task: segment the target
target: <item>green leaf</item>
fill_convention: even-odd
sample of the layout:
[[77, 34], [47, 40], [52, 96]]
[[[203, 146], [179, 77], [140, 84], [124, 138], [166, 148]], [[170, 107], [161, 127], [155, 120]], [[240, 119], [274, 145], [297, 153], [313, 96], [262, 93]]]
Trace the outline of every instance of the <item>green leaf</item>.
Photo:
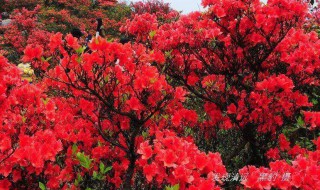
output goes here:
[[164, 72], [167, 68], [168, 64], [165, 64], [162, 69], [161, 72], [161, 73], [165, 73]]
[[313, 105], [317, 105], [319, 103], [317, 99], [312, 99], [312, 101]]
[[153, 83], [157, 82], [157, 78], [151, 78], [150, 81], [151, 84], [155, 84]]
[[292, 162], [291, 160], [287, 159], [286, 158], [286, 162], [289, 164], [293, 163]]
[[81, 175], [79, 174], [78, 173], [77, 178], [74, 183], [75, 186], [78, 186], [81, 181], [83, 180]]
[[90, 169], [91, 164], [92, 160], [87, 156], [83, 153], [79, 152], [77, 153], [77, 157], [80, 163], [80, 165], [87, 169]]
[[123, 94], [121, 100], [121, 102], [125, 102], [129, 99], [129, 95], [127, 94]]
[[41, 60], [43, 62], [47, 62], [52, 59], [52, 56], [51, 56], [47, 58], [44, 58], [42, 55]]
[[78, 186], [80, 182], [79, 181], [78, 179], [75, 179], [74, 185], [77, 186]]
[[167, 113], [166, 115], [162, 115], [163, 118], [167, 120], [169, 117], [169, 115]]
[[25, 123], [27, 119], [25, 116], [22, 116], [22, 122]]
[[297, 127], [290, 127], [292, 128], [288, 128], [283, 131], [286, 136], [288, 136], [292, 133], [293, 133], [301, 128]]
[[154, 30], [150, 32], [149, 35], [151, 39], [155, 36], [156, 32], [155, 30]]
[[109, 79], [110, 76], [108, 74], [104, 79], [105, 82], [108, 83]]
[[98, 174], [95, 170], [93, 173], [93, 178], [94, 180], [98, 179], [98, 176], [97, 178]]
[[185, 130], [186, 134], [188, 135], [192, 134], [192, 129], [190, 127], [186, 127]]
[[72, 147], [72, 154], [75, 154], [78, 148], [76, 144], [73, 144]]
[[211, 87], [215, 84], [214, 83], [213, 81], [206, 81], [205, 83], [206, 87], [210, 88]]
[[79, 48], [75, 50], [77, 52], [75, 53], [82, 54], [86, 48], [85, 46], [81, 46], [83, 47], [79, 47]]
[[41, 182], [39, 182], [39, 188], [42, 190], [46, 190], [46, 188], [45, 184], [44, 184]]
[[47, 105], [50, 99], [51, 98], [42, 99], [44, 98], [41, 99], [44, 105]]
[[166, 186], [166, 189], [164, 190], [179, 190], [180, 186], [181, 185], [177, 184], [173, 186]]
[[231, 87], [228, 83], [226, 88], [227, 90], [231, 88]]
[[99, 168], [101, 173], [103, 173], [105, 168], [105, 164], [104, 166], [103, 162], [100, 162]]
[[305, 125], [304, 121], [300, 115], [297, 120], [297, 125], [300, 127], [305, 127]]
[[112, 166], [110, 166], [106, 168], [105, 167], [104, 174], [111, 170], [112, 170]]
[[172, 58], [172, 55], [171, 54], [173, 50], [169, 50], [171, 51], [165, 51], [165, 57], [168, 58]]
[[145, 139], [149, 136], [148, 132], [144, 131], [142, 133], [143, 138]]
[[215, 49], [217, 44], [216, 43], [216, 39], [212, 39], [209, 43], [209, 47], [213, 49]]
[[48, 57], [46, 60], [47, 62], [51, 60], [52, 58], [52, 56]]
[[82, 62], [82, 58], [81, 57], [77, 57], [76, 59], [77, 63], [81, 63]]

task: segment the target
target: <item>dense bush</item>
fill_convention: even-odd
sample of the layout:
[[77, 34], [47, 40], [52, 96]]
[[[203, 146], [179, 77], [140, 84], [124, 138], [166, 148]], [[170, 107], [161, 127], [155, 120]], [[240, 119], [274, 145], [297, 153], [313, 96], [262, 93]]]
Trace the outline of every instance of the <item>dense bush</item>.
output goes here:
[[[301, 0], [269, 0], [266, 5], [256, 0], [203, 0], [202, 5], [207, 8], [205, 12], [195, 12], [182, 16], [163, 2], [151, 1], [144, 3], [131, 4], [132, 9], [125, 4], [116, 4], [112, 1], [45, 1], [37, 6], [18, 9], [11, 13], [12, 24], [4, 29], [1, 45], [6, 49], [0, 51], [0, 86], [0, 189], [202, 189], [319, 189], [320, 182], [320, 63], [319, 56], [320, 50], [318, 9], [311, 11], [309, 3]], [[83, 38], [77, 39], [68, 33], [75, 26], [90, 34], [95, 31], [95, 17], [101, 17], [107, 23], [112, 23], [105, 38], [98, 36], [86, 45]], [[12, 61], [30, 63], [37, 74], [37, 79], [30, 83], [21, 79], [19, 69], [4, 56], [9, 57], [8, 47], [14, 49], [20, 57]], [[129, 38], [120, 44], [119, 36]]]

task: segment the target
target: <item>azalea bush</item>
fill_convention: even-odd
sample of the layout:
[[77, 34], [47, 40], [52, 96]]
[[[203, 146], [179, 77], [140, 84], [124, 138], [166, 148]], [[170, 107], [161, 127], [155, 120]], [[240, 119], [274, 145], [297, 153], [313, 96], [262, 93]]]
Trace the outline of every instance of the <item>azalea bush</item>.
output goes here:
[[[123, 4], [117, 4], [113, 1], [77, 1], [72, 4], [68, 1], [46, 1], [30, 10], [24, 8], [15, 10], [12, 14], [12, 24], [5, 28], [1, 41], [2, 47], [13, 47], [20, 57], [14, 61], [29, 63], [37, 73], [36, 80], [30, 83], [21, 79], [20, 72], [11, 60], [6, 59], [9, 55], [5, 49], [0, 51], [0, 189], [191, 189], [318, 189], [320, 179], [320, 86], [320, 43], [318, 33], [317, 8], [312, 8], [308, 1], [296, 0], [269, 0], [266, 5], [257, 0], [202, 0], [205, 12], [194, 12], [186, 15], [180, 14], [162, 2], [150, 1], [131, 4], [131, 11]], [[94, 30], [93, 20], [96, 15], [113, 24], [114, 28], [105, 38], [98, 36], [86, 44], [83, 38], [78, 39], [69, 34], [68, 23], [89, 31]], [[123, 35], [129, 38], [125, 43], [117, 38]], [[123, 10], [118, 16], [115, 12], [118, 8]], [[93, 15], [83, 18], [91, 10]]]
[[103, 1], [65, 1], [61, 0], [57, 1], [48, 0], [39, 2], [31, 3], [31, 1], [18, 0], [12, 1], [6, 1], [6, 11], [10, 11], [11, 25], [4, 27], [0, 27], [0, 33], [4, 34], [1, 39], [1, 43], [3, 54], [12, 62], [18, 63], [24, 49], [28, 45], [32, 45], [41, 44], [44, 49], [48, 49], [45, 45], [49, 43], [50, 36], [54, 33], [60, 32], [64, 34], [69, 33], [74, 29], [80, 29], [84, 37], [91, 35], [95, 35], [95, 30], [97, 26], [96, 18], [101, 18], [104, 22], [108, 37], [112, 38], [115, 34], [119, 33], [120, 24], [129, 16], [130, 10], [127, 5], [122, 3], [116, 4], [113, 0]]

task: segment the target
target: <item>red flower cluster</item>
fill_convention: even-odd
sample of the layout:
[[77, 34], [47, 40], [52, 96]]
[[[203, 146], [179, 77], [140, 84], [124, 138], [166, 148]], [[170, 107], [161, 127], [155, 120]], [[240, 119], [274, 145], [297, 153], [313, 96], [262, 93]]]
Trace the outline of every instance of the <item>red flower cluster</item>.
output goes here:
[[140, 144], [140, 147], [137, 152], [141, 154], [141, 158], [138, 162], [143, 169], [143, 171], [149, 183], [154, 182], [160, 185], [164, 183], [171, 184], [171, 185], [180, 184], [180, 189], [203, 189], [207, 188], [214, 189], [219, 189], [216, 185], [221, 183], [220, 179], [226, 174], [226, 169], [223, 164], [219, 153], [204, 153], [198, 150], [191, 139], [187, 138], [179, 138], [176, 133], [169, 131], [158, 132], [155, 133], [156, 137], [151, 145], [146, 141]]
[[149, 13], [146, 13], [139, 15], [140, 14], [136, 14], [132, 20], [129, 20], [129, 18], [126, 22], [126, 25], [121, 28], [121, 31], [126, 32], [137, 37], [137, 41], [146, 41], [149, 37], [149, 33], [152, 31], [156, 30], [158, 26], [157, 19], [158, 18], [154, 15]]
[[[19, 53], [15, 61], [30, 62], [38, 78], [31, 84], [21, 80], [19, 70], [0, 54], [0, 189], [43, 189], [158, 189], [169, 186], [179, 185], [180, 189], [203, 190], [217, 189], [231, 185], [235, 188], [268, 189], [274, 188], [285, 189], [318, 189], [320, 178], [320, 140], [319, 136], [320, 118], [319, 95], [320, 77], [320, 39], [315, 31], [317, 27], [316, 14], [310, 16], [306, 2], [299, 0], [271, 0], [265, 5], [258, 0], [203, 0], [202, 4], [207, 8], [205, 12], [196, 12], [186, 15], [180, 15], [166, 4], [155, 1], [132, 4], [134, 11], [124, 4], [107, 7], [115, 1], [64, 0], [42, 1], [36, 8], [16, 10], [12, 14], [12, 25], [2, 29], [5, 35], [0, 40], [0, 45]], [[74, 26], [88, 34], [94, 30], [96, 16], [115, 25], [106, 28], [107, 36], [94, 38], [87, 44], [69, 34], [59, 33], [71, 31]], [[224, 182], [227, 168], [234, 172], [239, 171], [242, 176], [242, 185], [238, 182]], [[132, 43], [118, 43], [120, 35], [128, 35]], [[116, 18], [119, 11], [124, 11], [128, 17]], [[110, 21], [107, 16], [116, 20]], [[121, 32], [117, 29], [121, 24]]]
[[178, 17], [179, 16], [179, 12], [171, 8], [169, 3], [166, 3], [162, 1], [152, 0], [148, 0], [146, 1], [139, 1], [132, 4], [133, 12], [135, 14], [141, 14], [139, 15], [146, 13], [154, 14], [157, 16], [158, 20], [164, 22], [169, 21]]
[[320, 125], [320, 112], [313, 112], [308, 111], [304, 112], [304, 114], [305, 120], [307, 124], [310, 124], [311, 130], [317, 128], [315, 127], [319, 127]]
[[319, 187], [320, 173], [320, 167], [319, 163], [320, 155], [320, 151], [318, 150], [314, 152], [308, 152], [305, 157], [301, 155], [297, 157], [292, 162], [292, 164], [290, 164], [284, 160], [275, 161], [269, 164], [270, 168], [266, 168], [262, 167], [258, 168], [251, 166], [246, 167], [240, 170], [240, 174], [241, 174], [244, 180], [242, 183], [245, 187], [252, 189], [271, 189], [271, 187], [282, 189], [300, 188], [303, 189], [316, 189]]
[[[8, 64], [6, 59], [0, 55], [0, 63], [1, 67], [0, 72], [1, 79], [0, 84], [0, 115], [0, 135], [1, 139], [0, 144], [0, 175], [4, 178], [1, 182], [1, 188], [7, 189], [13, 184], [10, 182], [17, 182], [20, 180], [30, 178], [32, 174], [38, 175], [45, 170], [45, 163], [54, 162], [57, 154], [62, 150], [62, 144], [52, 129], [54, 126], [53, 124], [55, 111], [54, 102], [50, 101], [46, 101], [46, 95], [40, 90], [38, 86], [30, 85], [26, 82], [22, 82], [19, 76], [19, 71], [15, 66]], [[8, 179], [12, 179], [9, 183]]]
[[282, 126], [285, 118], [292, 117], [293, 113], [300, 108], [303, 107], [311, 106], [306, 95], [302, 94], [298, 91], [293, 91], [294, 86], [292, 80], [284, 75], [277, 76], [271, 76], [263, 81], [256, 84], [256, 92], [251, 92], [249, 102], [250, 100], [250, 107], [253, 107], [255, 109], [251, 112], [249, 121], [259, 124], [258, 130], [261, 132], [269, 132], [267, 131], [275, 132], [277, 127]]

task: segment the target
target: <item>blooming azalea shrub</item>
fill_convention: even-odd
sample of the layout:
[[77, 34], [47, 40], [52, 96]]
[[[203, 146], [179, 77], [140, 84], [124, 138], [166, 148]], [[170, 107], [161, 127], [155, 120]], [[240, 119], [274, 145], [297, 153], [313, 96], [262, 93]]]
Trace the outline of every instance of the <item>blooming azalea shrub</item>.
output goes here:
[[171, 8], [169, 3], [166, 3], [162, 1], [153, 0], [149, 0], [147, 1], [143, 1], [145, 2], [140, 1], [132, 3], [131, 5], [133, 9], [133, 13], [136, 14], [145, 14], [143, 13], [155, 14], [160, 22], [166, 22], [171, 21], [179, 17], [179, 13], [175, 10]]
[[[8, 46], [12, 46], [15, 50], [16, 51], [21, 54], [26, 46], [27, 45], [27, 41], [29, 36], [32, 36], [32, 33], [36, 31], [38, 32], [37, 26], [39, 25], [36, 21], [36, 15], [40, 8], [38, 5], [34, 10], [28, 10], [24, 8], [21, 9], [21, 11], [17, 10], [11, 14], [12, 22], [11, 24], [7, 26], [4, 32], [4, 43]], [[37, 41], [40, 42], [41, 38], [35, 39], [34, 37], [33, 43]], [[43, 34], [46, 35], [46, 33]], [[41, 31], [44, 32], [46, 31]]]
[[[111, 9], [112, 1], [59, 1], [43, 1], [34, 9], [18, 9], [12, 14], [13, 22], [5, 31], [0, 44], [14, 48], [20, 57], [19, 61], [30, 63], [37, 72], [37, 79], [31, 84], [21, 79], [19, 70], [1, 54], [0, 59], [0, 189], [203, 189], [296, 189], [317, 189], [319, 185], [319, 176], [320, 96], [319, 37], [312, 26], [317, 24], [315, 15], [310, 14], [307, 2], [298, 0], [269, 0], [266, 5], [257, 0], [202, 0], [205, 12], [194, 12], [187, 15], [179, 15], [166, 4], [154, 1], [133, 4], [132, 15], [125, 19], [106, 12], [117, 10], [116, 6]], [[94, 29], [96, 16], [115, 25], [114, 36], [96, 37], [86, 44], [83, 38], [78, 39], [69, 34], [71, 27], [78, 27], [90, 34]], [[132, 39], [130, 43], [118, 43], [117, 28]], [[237, 174], [230, 179], [227, 174]]]
[[[50, 162], [54, 162], [58, 153], [62, 150], [62, 143], [57, 137], [53, 129], [54, 123], [55, 105], [53, 101], [46, 101], [47, 97], [39, 87], [35, 85], [30, 85], [25, 81], [21, 81], [18, 69], [7, 61], [3, 56], [0, 56], [1, 74], [1, 101], [0, 99], [1, 108], [0, 112], [1, 114], [0, 121], [1, 125], [0, 132], [1, 139], [0, 154], [0, 163], [1, 189], [18, 188], [37, 188], [38, 180], [36, 176], [46, 170], [46, 165]], [[26, 184], [21, 181], [29, 181], [29, 184]]]
[[[252, 92], [249, 99], [251, 106], [256, 108], [251, 113], [249, 121], [255, 123], [259, 123], [258, 131], [263, 133], [270, 132], [274, 133], [277, 131], [276, 127], [282, 126], [285, 119], [289, 119], [294, 115], [294, 111], [302, 107], [312, 106], [312, 104], [308, 102], [308, 97], [305, 95], [298, 92], [299, 91], [293, 92], [292, 90], [294, 86], [292, 81], [287, 77], [283, 75], [276, 76], [278, 77], [271, 76], [261, 82], [257, 82], [256, 87], [256, 92]], [[272, 102], [272, 105], [269, 104]]]
[[[9, 49], [5, 52], [13, 62], [18, 62], [19, 57], [13, 55], [17, 54], [21, 55], [27, 44], [40, 45], [46, 50], [48, 49], [47, 45], [52, 34], [54, 32], [70, 33], [74, 28], [78, 28], [82, 31], [84, 38], [89, 34], [94, 35], [97, 26], [96, 19], [98, 18], [102, 18], [105, 24], [107, 29], [114, 27], [118, 32], [119, 24], [126, 15], [121, 13], [117, 21], [116, 19], [110, 17], [110, 20], [106, 14], [106, 9], [113, 6], [115, 2], [113, 1], [97, 1], [93, 6], [93, 1], [52, 1], [48, 0], [39, 2], [27, 1], [18, 1], [5, 1], [9, 5], [7, 12], [14, 8], [10, 13], [10, 17], [12, 20], [11, 24], [6, 27], [0, 27], [4, 34], [1, 46], [2, 45], [5, 49]], [[19, 2], [21, 6], [16, 5]]]
[[123, 32], [127, 32], [131, 35], [133, 35], [137, 37], [137, 41], [146, 41], [149, 37], [150, 32], [154, 31], [158, 26], [157, 19], [156, 15], [154, 15], [149, 13], [145, 13], [140, 15], [138, 14], [136, 14], [132, 20], [127, 19], [125, 27], [120, 28], [121, 31]]
[[[246, 187], [254, 189], [269, 189], [273, 187], [281, 189], [300, 188], [303, 189], [317, 189], [319, 185], [319, 178], [320, 180], [319, 172], [320, 168], [319, 163], [320, 154], [319, 149], [319, 142], [320, 138], [313, 140], [317, 147], [316, 151], [306, 151], [298, 152], [297, 156], [293, 160], [288, 163], [288, 162], [284, 160], [280, 160], [274, 161], [269, 163], [269, 168], [261, 167], [250, 166], [243, 168], [239, 171], [241, 175], [243, 175], [245, 180], [242, 182]], [[280, 147], [282, 143], [282, 148], [284, 148], [283, 142], [280, 142]]]
[[179, 138], [174, 132], [166, 131], [161, 132], [156, 132], [154, 142], [150, 146], [148, 141], [141, 143], [138, 152], [142, 158], [138, 161], [140, 166], [143, 168], [143, 172], [146, 177], [148, 182], [155, 182], [161, 186], [162, 184], [166, 183], [172, 185], [179, 184], [181, 189], [204, 189], [204, 187], [211, 189], [219, 189], [219, 183], [221, 186], [221, 178], [226, 175], [226, 170], [218, 153], [210, 153], [206, 154], [198, 150], [192, 139], [185, 139]]
[[178, 19], [180, 15], [180, 13], [170, 8], [169, 3], [165, 3], [162, 1], [153, 0], [149, 0], [144, 2], [140, 1], [131, 3], [132, 12], [130, 17], [126, 20], [126, 22], [121, 24], [120, 31], [124, 35], [136, 41], [141, 41], [147, 44], [153, 38], [156, 33], [156, 29], [161, 25], [172, 22]]
[[[311, 129], [316, 130], [317, 122], [319, 87], [319, 57], [317, 53], [319, 40], [315, 32], [306, 32], [302, 29], [306, 21], [308, 5], [300, 1], [268, 1], [266, 6], [257, 1], [202, 1], [203, 5], [207, 7], [208, 11], [204, 13], [195, 12], [181, 17], [178, 21], [159, 26], [151, 40], [151, 49], [155, 51], [161, 50], [166, 58], [165, 64], [158, 65], [159, 70], [164, 71], [173, 80], [172, 85], [180, 85], [187, 89], [191, 96], [186, 105], [195, 108], [202, 124], [198, 124], [207, 138], [207, 145], [201, 145], [205, 147], [215, 143], [224, 152], [225, 147], [213, 139], [225, 130], [238, 129], [238, 133], [242, 136], [242, 141], [234, 151], [226, 152], [223, 157], [224, 162], [230, 163], [245, 156], [238, 149], [243, 149], [244, 154], [249, 154], [249, 159], [241, 165], [268, 165], [266, 154], [278, 159], [276, 148], [273, 152], [267, 151], [274, 145], [274, 141], [282, 131], [285, 131], [292, 144], [298, 143], [297, 138], [309, 139], [312, 133], [318, 136], [318, 129], [314, 132], [307, 132]], [[203, 136], [198, 129], [192, 131], [198, 143], [203, 144]], [[307, 147], [294, 146], [291, 155], [302, 154], [306, 151], [299, 150]], [[304, 128], [298, 128], [302, 123]]]
[[[91, 167], [84, 167], [83, 179], [86, 173], [91, 175], [95, 163], [99, 164], [106, 157], [90, 151], [92, 147], [95, 151], [102, 151], [106, 153], [112, 151], [120, 153], [111, 157], [106, 155], [115, 172], [109, 178], [112, 187], [123, 188], [129, 187], [136, 171], [135, 164], [138, 158], [137, 148], [142, 140], [142, 132], [146, 132], [150, 129], [165, 128], [171, 127], [169, 118], [160, 118], [164, 113], [174, 115], [177, 110], [183, 109], [182, 104], [185, 94], [180, 92], [181, 89], [174, 90], [166, 81], [164, 75], [160, 74], [156, 68], [149, 63], [157, 60], [151, 52], [146, 52], [145, 46], [139, 45], [121, 44], [114, 42], [109, 42], [102, 38], [95, 38], [89, 45], [91, 53], [86, 52], [78, 43], [77, 39], [68, 34], [62, 41], [62, 34], [57, 33], [51, 37], [49, 45], [52, 59], [47, 63], [47, 67], [43, 67], [42, 51], [41, 47], [27, 47], [23, 59], [31, 62], [34, 67], [42, 66], [44, 73], [43, 85], [50, 91], [61, 92], [55, 94], [55, 98], [63, 99], [71, 105], [77, 104], [77, 108], [73, 108], [71, 117], [77, 117], [76, 121], [68, 118], [69, 125], [82, 121], [76, 134], [70, 133], [68, 129], [63, 129], [64, 126], [59, 124], [58, 134], [65, 140], [69, 140], [69, 156], [73, 157], [70, 147], [77, 143], [77, 150], [86, 155], [89, 160], [93, 159]], [[72, 169], [72, 161], [66, 168]], [[70, 135], [75, 135], [73, 138], [68, 139]], [[101, 148], [105, 146], [112, 146], [109, 148]], [[87, 130], [82, 131], [84, 125]], [[78, 176], [73, 176], [72, 180]], [[81, 141], [80, 145], [77, 139]], [[85, 120], [87, 124], [83, 124]]]

